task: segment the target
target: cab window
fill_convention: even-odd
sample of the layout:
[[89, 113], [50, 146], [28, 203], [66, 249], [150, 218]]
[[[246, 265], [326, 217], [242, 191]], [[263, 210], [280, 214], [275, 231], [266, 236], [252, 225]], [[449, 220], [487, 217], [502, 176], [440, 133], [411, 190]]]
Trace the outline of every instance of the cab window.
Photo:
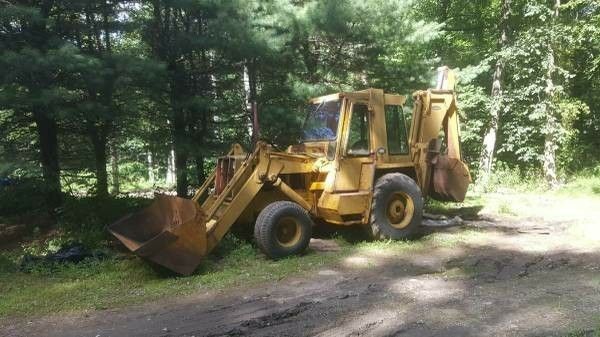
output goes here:
[[404, 155], [409, 153], [408, 140], [406, 126], [403, 111], [403, 107], [400, 105], [385, 105], [385, 116], [387, 136], [388, 152], [392, 155]]
[[334, 100], [311, 104], [308, 107], [303, 129], [303, 141], [330, 141], [336, 139], [341, 104], [340, 100]]
[[347, 155], [354, 156], [368, 156], [370, 153], [369, 142], [370, 136], [369, 138], [368, 107], [366, 104], [358, 103], [353, 103], [350, 118], [348, 139], [347, 142]]

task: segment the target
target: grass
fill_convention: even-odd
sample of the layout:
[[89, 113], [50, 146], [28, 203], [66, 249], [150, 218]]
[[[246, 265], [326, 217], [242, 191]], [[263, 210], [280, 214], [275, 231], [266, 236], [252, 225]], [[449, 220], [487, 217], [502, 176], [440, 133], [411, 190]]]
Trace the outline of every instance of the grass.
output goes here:
[[503, 201], [498, 204], [498, 213], [504, 215], [517, 215], [508, 202], [504, 201]]
[[143, 302], [155, 299], [186, 294], [205, 289], [218, 289], [241, 284], [247, 285], [262, 282], [276, 281], [286, 276], [321, 266], [341, 253], [319, 254], [311, 252], [303, 256], [276, 261], [268, 260], [259, 254], [252, 245], [229, 237], [227, 242], [206, 260], [202, 264], [193, 276], [179, 277], [166, 272], [153, 269], [145, 262], [136, 258], [121, 258], [113, 257], [100, 261], [89, 261], [78, 264], [60, 265], [42, 265], [29, 272], [17, 271], [15, 258], [16, 254], [0, 254], [0, 291], [3, 295], [0, 299], [0, 317], [43, 314], [94, 309], [105, 309]]
[[[438, 247], [454, 247], [471, 241], [486, 233], [476, 230], [464, 230], [453, 233], [436, 232], [414, 241], [386, 241], [350, 243], [341, 237], [334, 239], [342, 246], [339, 252], [318, 253], [310, 251], [302, 256], [273, 261], [267, 259], [251, 244], [229, 235], [210, 256], [205, 259], [196, 273], [188, 277], [180, 277], [151, 268], [147, 263], [130, 255], [120, 256], [114, 253], [104, 260], [91, 260], [79, 264], [61, 265], [41, 265], [28, 272], [19, 271], [18, 264], [22, 254], [26, 252], [38, 254], [55, 250], [63, 242], [61, 237], [50, 238], [42, 245], [32, 245], [8, 252], [0, 252], [0, 318], [113, 308], [160, 299], [196, 293], [202, 291], [280, 281], [289, 276], [306, 273], [312, 270], [341, 263], [344, 258], [358, 254], [368, 255], [384, 252], [389, 255], [426, 250]], [[97, 210], [97, 204], [93, 199], [71, 200], [65, 208], [65, 215], [61, 218], [67, 229], [80, 222], [71, 232], [87, 233], [89, 241], [98, 241], [106, 232], [91, 231], [124, 211], [142, 206], [147, 202], [140, 200], [122, 200]], [[498, 214], [518, 214], [519, 209], [507, 203], [513, 196], [500, 193], [500, 199], [487, 194], [470, 193], [464, 203], [448, 204], [431, 201], [425, 206], [428, 212], [452, 216], [459, 215], [465, 219], [474, 218], [484, 207], [495, 210]], [[545, 195], [594, 195], [594, 188], [600, 185], [600, 178], [587, 177], [574, 180], [559, 190]], [[447, 271], [450, 277], [463, 277], [458, 271]]]
[[426, 212], [445, 215], [451, 217], [458, 215], [466, 219], [477, 217], [479, 212], [483, 209], [486, 201], [484, 195], [473, 191], [470, 191], [464, 201], [460, 203], [447, 203], [429, 199], [425, 207]]
[[277, 282], [289, 276], [305, 273], [320, 267], [334, 265], [341, 262], [343, 258], [358, 254], [379, 253], [394, 254], [456, 245], [469, 239], [471, 235], [479, 235], [478, 231], [467, 231], [457, 234], [435, 233], [414, 241], [385, 241], [350, 243], [340, 238], [335, 239], [341, 247], [340, 251], [321, 253], [310, 251], [302, 256], [273, 261], [266, 258], [252, 245], [231, 235], [205, 260], [192, 276], [182, 277], [151, 268], [146, 262], [132, 256], [123, 257], [113, 256], [105, 260], [85, 261], [79, 264], [57, 265], [41, 265], [28, 272], [19, 271], [17, 267], [19, 252], [0, 253], [0, 304], [0, 317], [10, 317], [113, 308], [165, 298], [195, 293], [201, 291], [228, 288], [242, 285], [246, 286], [269, 282]]
[[586, 175], [577, 176], [572, 178], [555, 191], [554, 190], [554, 194], [561, 196], [573, 196], [596, 197], [600, 197], [600, 175]]
[[600, 337], [600, 327], [598, 327], [594, 329], [580, 330], [576, 330], [569, 333], [564, 337]]

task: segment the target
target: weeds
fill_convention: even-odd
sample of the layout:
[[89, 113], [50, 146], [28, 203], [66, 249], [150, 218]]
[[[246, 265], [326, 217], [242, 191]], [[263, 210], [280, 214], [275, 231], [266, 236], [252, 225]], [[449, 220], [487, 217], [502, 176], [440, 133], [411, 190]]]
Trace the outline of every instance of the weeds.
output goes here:
[[502, 215], [516, 215], [515, 210], [514, 212], [510, 204], [511, 203], [505, 202], [507, 201], [503, 201], [499, 203], [498, 208], [498, 213]]
[[495, 162], [493, 172], [484, 186], [476, 186], [476, 188], [486, 192], [499, 192], [509, 190], [520, 192], [544, 191], [546, 185], [541, 172], [534, 170], [520, 169], [515, 167], [511, 167], [502, 162]]
[[569, 333], [564, 337], [600, 337], [600, 327], [594, 329], [578, 330]]
[[571, 179], [564, 184], [557, 190], [554, 193], [558, 195], [565, 196], [571, 196], [600, 197], [600, 174], [591, 174], [591, 172], [587, 172], [571, 178]]
[[0, 216], [12, 216], [44, 209], [46, 201], [44, 199], [44, 185], [42, 180], [33, 178], [22, 178], [12, 182], [11, 185], [5, 186], [0, 186]]

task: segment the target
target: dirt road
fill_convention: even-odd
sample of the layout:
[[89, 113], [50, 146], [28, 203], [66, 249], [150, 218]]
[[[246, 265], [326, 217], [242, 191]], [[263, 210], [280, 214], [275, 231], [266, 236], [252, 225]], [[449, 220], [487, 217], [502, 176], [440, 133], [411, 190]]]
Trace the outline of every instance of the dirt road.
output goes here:
[[0, 335], [13, 336], [342, 336], [563, 336], [578, 330], [578, 336], [594, 336], [600, 320], [600, 255], [599, 204], [594, 200], [546, 200], [542, 198], [520, 202], [515, 210], [520, 216], [491, 216], [482, 211], [481, 216], [458, 227], [428, 229], [437, 232], [436, 239], [421, 248], [389, 253], [384, 249], [358, 251], [331, 268], [318, 270], [309, 275], [286, 279], [252, 288], [239, 288], [226, 292], [213, 292], [125, 309], [103, 311], [10, 322], [0, 329]]

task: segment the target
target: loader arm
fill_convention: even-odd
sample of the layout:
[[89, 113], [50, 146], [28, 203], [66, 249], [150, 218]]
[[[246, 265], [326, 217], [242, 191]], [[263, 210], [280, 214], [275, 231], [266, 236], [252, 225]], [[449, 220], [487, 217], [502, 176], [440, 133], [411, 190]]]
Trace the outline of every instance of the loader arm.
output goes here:
[[212, 250], [230, 229], [234, 223], [250, 203], [263, 186], [263, 182], [259, 178], [256, 169], [249, 164], [255, 159], [256, 151], [248, 160], [243, 163], [240, 170], [235, 174], [230, 183], [226, 188], [219, 196], [208, 212], [207, 231], [207, 253]]
[[[223, 190], [214, 192], [202, 203], [201, 207], [206, 214], [206, 232], [207, 240], [206, 253], [210, 252], [226, 234], [235, 222], [252, 201], [264, 185], [266, 173], [269, 167], [269, 159], [265, 152], [265, 147], [259, 143], [253, 153], [249, 154], [234, 171], [233, 177], [228, 178]], [[229, 158], [235, 158], [234, 156], [244, 156], [238, 150], [239, 145], [236, 144], [227, 156], [220, 158], [215, 169], [209, 178], [191, 199], [197, 201], [205, 194], [210, 187], [215, 187], [219, 175], [220, 165], [230, 165]]]
[[[127, 247], [138, 256], [183, 275], [190, 275], [202, 260], [217, 244], [229, 230], [233, 224], [263, 186], [265, 179], [259, 176], [269, 164], [267, 160], [260, 160], [259, 156], [268, 157], [264, 146], [258, 146], [252, 154], [244, 155], [240, 146], [235, 144], [228, 155], [221, 158], [219, 163], [239, 163], [232, 176], [225, 181], [220, 181], [219, 166], [213, 172], [191, 200], [165, 195], [158, 195], [150, 206], [136, 213], [128, 215], [109, 226], [108, 230]], [[217, 190], [217, 183], [221, 184], [221, 189]], [[199, 202], [201, 197], [205, 197], [201, 205]]]

